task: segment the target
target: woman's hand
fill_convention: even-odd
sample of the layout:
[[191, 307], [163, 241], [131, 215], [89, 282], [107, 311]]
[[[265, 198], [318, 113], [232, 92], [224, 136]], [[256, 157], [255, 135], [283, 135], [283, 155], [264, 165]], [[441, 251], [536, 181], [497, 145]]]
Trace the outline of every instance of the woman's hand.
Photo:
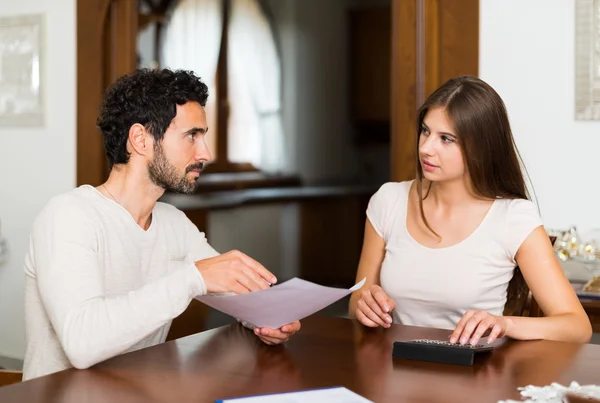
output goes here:
[[392, 319], [390, 314], [396, 305], [394, 300], [388, 297], [381, 287], [377, 285], [373, 285], [368, 289], [361, 292], [360, 297], [357, 303], [356, 317], [364, 326], [373, 327], [381, 326], [387, 328], [391, 327]]
[[485, 334], [489, 331], [487, 335], [487, 343], [491, 343], [499, 337], [503, 337], [507, 334], [509, 323], [509, 319], [502, 316], [495, 316], [485, 311], [479, 310], [468, 310], [463, 316], [457, 325], [454, 331], [450, 336], [450, 342], [455, 343], [476, 345]]

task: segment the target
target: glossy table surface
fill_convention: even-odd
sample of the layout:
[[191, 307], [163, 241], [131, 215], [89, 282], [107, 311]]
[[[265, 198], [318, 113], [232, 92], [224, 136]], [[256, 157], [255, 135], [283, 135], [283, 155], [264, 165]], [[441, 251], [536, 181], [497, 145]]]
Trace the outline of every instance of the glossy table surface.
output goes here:
[[314, 316], [304, 320], [302, 329], [284, 346], [271, 347], [264, 345], [249, 331], [239, 325], [226, 326], [114, 358], [87, 370], [69, 370], [0, 389], [0, 402], [78, 402], [212, 402], [221, 398], [333, 386], [344, 386], [375, 402], [494, 402], [510, 398], [520, 400], [518, 387], [528, 385], [547, 385], [553, 382], [568, 384], [573, 380], [583, 384], [600, 384], [600, 346], [546, 341], [522, 342], [499, 340], [493, 353], [471, 366], [461, 366], [392, 359], [392, 341], [425, 338], [446, 340], [450, 331], [397, 325], [389, 329], [367, 329], [349, 319]]

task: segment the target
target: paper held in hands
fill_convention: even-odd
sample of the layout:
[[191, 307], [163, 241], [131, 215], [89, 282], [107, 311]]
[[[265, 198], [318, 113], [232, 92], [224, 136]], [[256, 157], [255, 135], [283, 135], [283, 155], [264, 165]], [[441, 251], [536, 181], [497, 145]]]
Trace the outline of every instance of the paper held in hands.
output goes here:
[[283, 283], [273, 286], [265, 290], [257, 291], [245, 294], [207, 295], [195, 298], [201, 302], [211, 307], [257, 327], [268, 327], [276, 329], [293, 322], [304, 318], [328, 306], [362, 287], [365, 282], [366, 278], [362, 280], [350, 289], [343, 289], [323, 286], [297, 278], [293, 278]]

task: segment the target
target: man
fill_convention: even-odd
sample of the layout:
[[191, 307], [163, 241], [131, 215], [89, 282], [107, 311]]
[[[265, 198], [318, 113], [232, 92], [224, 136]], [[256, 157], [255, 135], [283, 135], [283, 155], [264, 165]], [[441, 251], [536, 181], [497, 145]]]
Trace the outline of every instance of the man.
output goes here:
[[[208, 95], [207, 87], [192, 72], [139, 70], [117, 80], [105, 94], [98, 120], [111, 170], [108, 180], [97, 188], [85, 185], [50, 200], [34, 222], [26, 264], [25, 300], [27, 348], [24, 366], [24, 380], [72, 367], [86, 368], [116, 355], [164, 342], [172, 320], [184, 311], [193, 297], [212, 292], [244, 293], [264, 289], [277, 281], [274, 275], [253, 259], [237, 251], [219, 255], [183, 213], [172, 206], [157, 201], [166, 189], [187, 193], [193, 193], [202, 167], [211, 157], [204, 140], [208, 130], [204, 108]], [[296, 321], [279, 329], [254, 329], [255, 333], [267, 344], [277, 344], [285, 341], [301, 327]]]

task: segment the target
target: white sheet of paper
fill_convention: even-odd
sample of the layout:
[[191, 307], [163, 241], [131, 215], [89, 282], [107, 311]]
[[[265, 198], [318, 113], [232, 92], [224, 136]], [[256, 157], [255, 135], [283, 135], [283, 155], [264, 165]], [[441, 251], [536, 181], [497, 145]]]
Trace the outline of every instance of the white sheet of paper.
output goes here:
[[323, 286], [297, 278], [293, 278], [281, 284], [273, 286], [267, 289], [239, 295], [208, 295], [196, 297], [201, 302], [238, 319], [258, 327], [268, 327], [276, 329], [282, 326], [304, 318], [326, 307], [362, 287], [366, 278], [349, 289], [343, 289]]
[[344, 387], [336, 387], [334, 388], [322, 389], [283, 393], [266, 395], [252, 396], [221, 400], [217, 402], [225, 403], [278, 403], [312, 403], [317, 402], [340, 403], [374, 403], [368, 400]]

